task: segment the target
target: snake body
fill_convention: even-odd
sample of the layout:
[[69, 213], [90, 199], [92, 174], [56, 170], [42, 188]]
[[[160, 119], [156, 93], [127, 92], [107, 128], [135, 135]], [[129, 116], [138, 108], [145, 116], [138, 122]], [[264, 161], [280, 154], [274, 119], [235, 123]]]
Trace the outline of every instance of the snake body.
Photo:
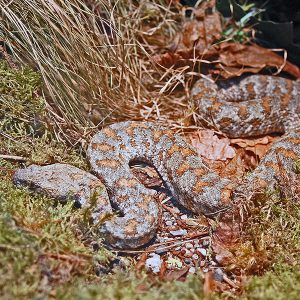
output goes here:
[[[108, 243], [115, 247], [122, 248], [137, 248], [149, 242], [155, 235], [158, 226], [159, 208], [155, 198], [155, 192], [144, 187], [131, 173], [129, 165], [134, 161], [140, 161], [151, 164], [156, 168], [164, 182], [179, 203], [195, 213], [201, 213], [209, 216], [216, 213], [229, 203], [232, 193], [234, 197], [242, 191], [246, 191], [254, 182], [267, 187], [274, 187], [279, 170], [278, 158], [285, 171], [292, 174], [294, 162], [300, 155], [300, 113], [300, 87], [299, 83], [286, 79], [260, 75], [254, 75], [232, 83], [226, 82], [218, 85], [206, 80], [201, 80], [197, 82], [191, 92], [193, 100], [198, 107], [199, 123], [213, 126], [224, 132], [230, 137], [245, 137], [261, 135], [274, 132], [285, 133], [283, 137], [273, 145], [258, 167], [247, 179], [245, 185], [232, 189], [232, 183], [228, 179], [220, 177], [207, 166], [188, 143], [180, 136], [168, 129], [150, 122], [140, 122], [130, 121], [113, 124], [99, 131], [92, 139], [87, 151], [92, 171], [104, 184], [108, 192], [111, 207], [105, 210], [116, 209], [120, 215], [106, 222], [100, 229]], [[15, 175], [15, 181], [22, 179]], [[30, 177], [29, 169], [26, 177]]]

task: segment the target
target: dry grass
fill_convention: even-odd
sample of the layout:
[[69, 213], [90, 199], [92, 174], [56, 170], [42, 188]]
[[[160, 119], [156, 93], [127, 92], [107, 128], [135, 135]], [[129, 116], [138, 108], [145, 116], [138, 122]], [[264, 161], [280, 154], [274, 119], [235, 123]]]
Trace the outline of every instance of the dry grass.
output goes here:
[[62, 129], [67, 127], [83, 132], [82, 128], [93, 127], [118, 120], [131, 119], [152, 118], [165, 120], [164, 114], [168, 114], [173, 120], [183, 113], [182, 103], [179, 107], [180, 100], [168, 98], [168, 93], [184, 81], [184, 70], [171, 70], [158, 69], [151, 61], [151, 57], [159, 52], [159, 43], [164, 43], [174, 35], [176, 26], [176, 14], [171, 11], [169, 1], [164, 0], [148, 1], [106, 1], [60, 0], [42, 1], [20, 0], [12, 1], [0, 0], [3, 18], [0, 27], [2, 38], [19, 62], [29, 64], [36, 67], [42, 76], [48, 101], [48, 109]]

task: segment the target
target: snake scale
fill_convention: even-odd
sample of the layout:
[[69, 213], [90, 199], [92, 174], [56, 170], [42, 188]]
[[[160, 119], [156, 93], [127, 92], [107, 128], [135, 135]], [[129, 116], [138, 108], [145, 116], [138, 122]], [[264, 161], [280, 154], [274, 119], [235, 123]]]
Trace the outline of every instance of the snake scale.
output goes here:
[[[206, 80], [196, 82], [191, 92], [192, 98], [198, 109], [199, 123], [212, 126], [223, 132], [229, 137], [251, 137], [275, 132], [285, 133], [281, 139], [274, 143], [259, 165], [246, 180], [243, 186], [233, 188], [231, 181], [213, 172], [190, 145], [180, 136], [168, 129], [150, 122], [140, 122], [130, 121], [113, 124], [101, 130], [92, 138], [87, 152], [92, 171], [96, 176], [82, 174], [76, 179], [77, 170], [71, 166], [66, 167], [72, 175], [72, 192], [84, 205], [90, 194], [85, 191], [86, 199], [82, 200], [83, 190], [87, 187], [81, 179], [87, 176], [90, 186], [98, 186], [99, 178], [106, 187], [109, 199], [102, 194], [99, 203], [98, 211], [119, 211], [119, 215], [105, 222], [100, 230], [107, 242], [116, 248], [137, 248], [147, 243], [155, 236], [158, 225], [159, 209], [154, 190], [148, 189], [135, 178], [130, 169], [130, 164], [134, 161], [141, 161], [152, 165], [156, 168], [167, 187], [180, 204], [193, 212], [210, 216], [215, 214], [236, 198], [240, 191], [249, 189], [254, 182], [264, 187], [274, 188], [279, 170], [277, 161], [279, 157], [284, 170], [292, 175], [295, 160], [300, 156], [300, 98], [300, 83], [288, 79], [261, 75], [253, 75], [238, 80], [221, 82], [217, 84]], [[45, 192], [50, 177], [58, 186], [62, 184], [62, 180], [56, 180], [64, 167], [60, 164], [49, 166], [33, 166], [17, 171], [14, 178], [15, 184], [34, 186]], [[69, 188], [65, 188], [64, 194], [60, 198], [66, 197]], [[75, 187], [76, 180], [79, 182]], [[44, 176], [47, 170], [48, 175]]]

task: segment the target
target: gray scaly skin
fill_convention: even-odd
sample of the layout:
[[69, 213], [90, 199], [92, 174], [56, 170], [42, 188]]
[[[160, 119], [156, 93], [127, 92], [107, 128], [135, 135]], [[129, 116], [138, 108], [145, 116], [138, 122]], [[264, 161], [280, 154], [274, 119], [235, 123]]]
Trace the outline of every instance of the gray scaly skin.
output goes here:
[[[196, 151], [179, 136], [167, 129], [149, 122], [123, 122], [106, 127], [95, 135], [92, 139], [88, 149], [88, 157], [93, 171], [103, 182], [107, 188], [110, 201], [105, 210], [110, 211], [112, 207], [120, 212], [120, 215], [105, 223], [101, 230], [107, 242], [117, 248], [137, 248], [149, 242], [154, 236], [157, 229], [159, 208], [155, 198], [155, 192], [144, 187], [130, 172], [129, 163], [134, 160], [142, 161], [153, 164], [170, 190], [181, 204], [195, 213], [202, 213], [209, 216], [214, 214], [226, 206], [231, 198], [232, 186], [231, 182], [225, 178], [221, 178], [215, 173], [197, 156]], [[228, 83], [222, 84], [222, 88], [207, 81], [199, 80], [192, 91], [193, 98], [199, 107], [199, 122], [208, 121], [230, 137], [247, 137], [261, 135], [273, 132], [282, 132], [289, 133], [272, 146], [256, 170], [247, 179], [245, 185], [238, 187], [234, 190], [234, 200], [238, 198], [240, 192], [247, 192], [253, 182], [263, 186], [274, 187], [279, 170], [277, 161], [279, 157], [285, 171], [292, 174], [294, 161], [300, 154], [300, 133], [294, 129], [299, 127], [299, 83], [285, 79], [256, 75], [239, 81], [239, 85], [230, 87]], [[27, 168], [21, 173], [16, 173], [15, 180], [20, 180], [26, 173], [28, 178], [34, 175]]]
[[230, 181], [220, 177], [209, 169], [197, 155], [196, 151], [180, 136], [167, 129], [149, 122], [128, 122], [116, 123], [103, 129], [92, 138], [88, 151], [88, 156], [93, 172], [102, 180], [106, 187], [113, 207], [121, 211], [123, 216], [114, 219], [105, 223], [103, 230], [107, 241], [114, 246], [121, 248], [134, 248], [144, 244], [153, 238], [157, 230], [158, 214], [158, 205], [154, 196], [155, 192], [144, 187], [133, 175], [129, 167], [130, 162], [136, 160], [148, 163], [155, 167], [168, 187], [179, 203], [196, 213], [211, 214], [223, 208], [230, 198]]
[[91, 203], [90, 202], [91, 197], [96, 197], [93, 209], [93, 217], [95, 218], [104, 213], [111, 213], [112, 211], [106, 190], [102, 182], [95, 176], [85, 171], [70, 165], [58, 163], [44, 166], [32, 165], [26, 168], [17, 170], [14, 175], [14, 183], [18, 186], [27, 186], [39, 193], [52, 197], [64, 203], [71, 198], [74, 200], [76, 207], [89, 207]]
[[227, 81], [222, 81], [217, 84], [206, 80], [199, 80], [194, 86], [191, 92], [192, 98], [198, 108], [199, 119], [198, 120], [200, 124], [208, 124], [218, 129], [231, 138], [251, 137], [273, 133], [287, 133], [300, 127], [300, 83], [288, 79], [270, 76], [258, 75], [253, 75], [244, 78], [234, 79]]

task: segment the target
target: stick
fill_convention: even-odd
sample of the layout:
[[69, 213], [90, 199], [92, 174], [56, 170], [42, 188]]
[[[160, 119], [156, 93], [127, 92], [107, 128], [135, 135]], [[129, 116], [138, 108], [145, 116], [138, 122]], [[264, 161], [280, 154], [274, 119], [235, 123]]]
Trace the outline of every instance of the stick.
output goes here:
[[0, 154], [0, 159], [10, 160], [21, 161], [27, 161], [28, 159], [28, 158], [20, 156], [8, 155]]

